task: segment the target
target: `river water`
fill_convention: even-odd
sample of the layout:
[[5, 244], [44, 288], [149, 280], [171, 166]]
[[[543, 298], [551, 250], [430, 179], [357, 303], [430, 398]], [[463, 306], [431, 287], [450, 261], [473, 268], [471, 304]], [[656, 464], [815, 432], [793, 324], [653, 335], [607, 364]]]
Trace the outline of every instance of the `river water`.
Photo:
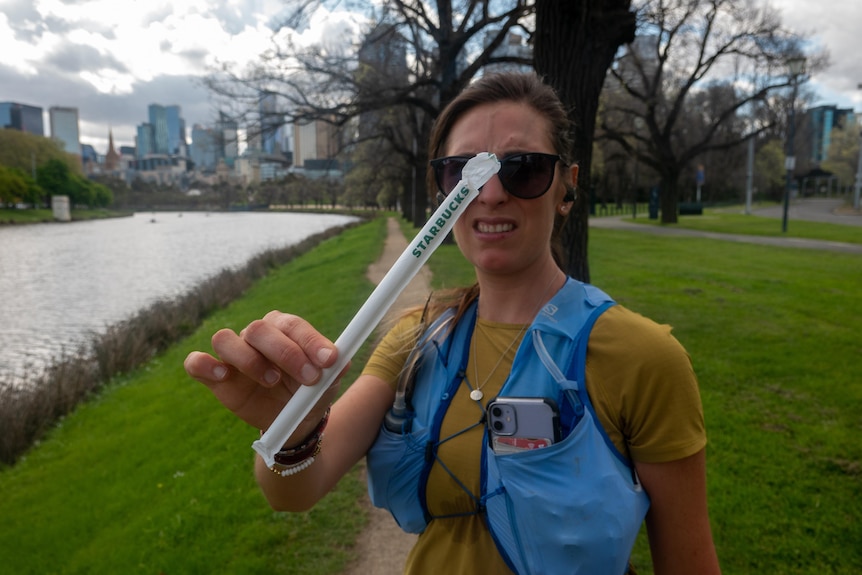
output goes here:
[[339, 215], [247, 212], [213, 213], [160, 212], [156, 213], [137, 213], [131, 217], [62, 224], [58, 223], [0, 227], [0, 382], [25, 376], [27, 371], [41, 368], [64, 351], [73, 352], [96, 332], [122, 320], [160, 299], [176, 297], [225, 268], [239, 268], [256, 255], [269, 249], [287, 247], [324, 230], [350, 222], [354, 218]]

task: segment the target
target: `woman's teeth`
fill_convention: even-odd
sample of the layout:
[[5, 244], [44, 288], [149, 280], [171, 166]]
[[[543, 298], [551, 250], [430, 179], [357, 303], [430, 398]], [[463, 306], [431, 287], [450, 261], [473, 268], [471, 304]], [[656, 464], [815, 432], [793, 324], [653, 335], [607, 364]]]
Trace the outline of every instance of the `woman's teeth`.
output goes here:
[[511, 231], [514, 227], [512, 223], [498, 224], [489, 224], [481, 222], [477, 224], [477, 229], [482, 233], [499, 233]]

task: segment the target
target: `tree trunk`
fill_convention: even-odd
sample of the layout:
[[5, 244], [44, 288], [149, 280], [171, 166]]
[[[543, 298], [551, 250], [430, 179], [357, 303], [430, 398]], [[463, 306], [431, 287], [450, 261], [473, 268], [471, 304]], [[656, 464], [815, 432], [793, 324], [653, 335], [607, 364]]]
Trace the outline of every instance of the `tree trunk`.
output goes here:
[[679, 177], [677, 173], [663, 175], [660, 193], [660, 201], [661, 216], [660, 220], [662, 224], [673, 224], [678, 222]]
[[619, 46], [634, 39], [635, 27], [635, 15], [629, 11], [631, 0], [583, 0], [576, 2], [553, 0], [536, 0], [536, 29], [534, 43], [535, 68], [557, 91], [564, 104], [569, 107], [569, 116], [573, 123], [574, 156], [579, 166], [578, 195], [573, 210], [563, 231], [563, 242], [567, 253], [566, 272], [577, 279], [588, 282], [590, 278], [588, 259], [588, 224], [591, 177], [592, 144], [599, 99], [606, 73]]

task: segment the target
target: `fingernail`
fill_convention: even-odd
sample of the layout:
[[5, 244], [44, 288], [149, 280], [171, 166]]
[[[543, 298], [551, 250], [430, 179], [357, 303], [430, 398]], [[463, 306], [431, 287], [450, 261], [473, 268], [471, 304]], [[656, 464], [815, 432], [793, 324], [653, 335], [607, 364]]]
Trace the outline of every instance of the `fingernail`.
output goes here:
[[318, 360], [323, 364], [327, 362], [330, 358], [332, 356], [333, 350], [328, 348], [321, 348], [317, 353]]
[[279, 371], [271, 369], [265, 372], [264, 377], [265, 380], [268, 384], [273, 385], [278, 382], [281, 376]]
[[213, 370], [213, 375], [216, 380], [220, 380], [224, 379], [227, 374], [227, 369], [223, 366], [216, 366]]
[[311, 364], [307, 364], [303, 366], [301, 371], [302, 383], [311, 383], [317, 378], [318, 374], [318, 369]]

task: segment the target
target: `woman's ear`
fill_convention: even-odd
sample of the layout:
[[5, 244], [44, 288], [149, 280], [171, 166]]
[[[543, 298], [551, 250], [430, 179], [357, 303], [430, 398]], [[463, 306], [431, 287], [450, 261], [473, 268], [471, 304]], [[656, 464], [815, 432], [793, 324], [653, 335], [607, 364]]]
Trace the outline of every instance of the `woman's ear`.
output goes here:
[[569, 167], [569, 176], [564, 183], [566, 188], [562, 201], [563, 203], [559, 206], [566, 206], [565, 210], [560, 210], [561, 214], [565, 215], [568, 211], [570, 207], [565, 205], [568, 203], [574, 202], [576, 198], [578, 170], [578, 167], [576, 164]]

